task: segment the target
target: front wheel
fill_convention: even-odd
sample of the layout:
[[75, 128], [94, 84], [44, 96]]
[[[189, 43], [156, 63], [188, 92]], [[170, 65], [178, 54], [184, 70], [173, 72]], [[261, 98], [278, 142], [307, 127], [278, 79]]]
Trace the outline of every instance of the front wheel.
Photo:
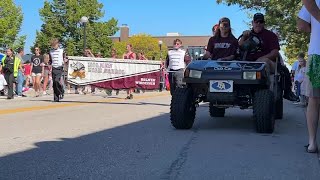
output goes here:
[[192, 89], [187, 87], [188, 88], [177, 88], [174, 93], [172, 97], [170, 111], [170, 116], [171, 124], [177, 129], [189, 129], [193, 127], [196, 112], [196, 108]]
[[275, 120], [274, 119], [274, 97], [273, 92], [267, 89], [263, 89], [265, 90], [260, 90], [255, 93], [253, 103], [253, 115], [256, 127], [257, 132], [260, 133], [273, 133], [274, 129]]

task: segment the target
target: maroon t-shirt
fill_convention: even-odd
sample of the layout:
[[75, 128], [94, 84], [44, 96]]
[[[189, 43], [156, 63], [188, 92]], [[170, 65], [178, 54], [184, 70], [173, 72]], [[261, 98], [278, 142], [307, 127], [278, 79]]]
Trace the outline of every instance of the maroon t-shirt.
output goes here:
[[268, 54], [273, 50], [275, 49], [280, 50], [280, 47], [278, 37], [271, 31], [264, 29], [259, 34], [255, 33], [262, 41], [261, 49], [254, 53], [248, 53], [246, 60], [253, 61], [254, 61], [263, 56]]
[[238, 47], [238, 43], [237, 39], [233, 36], [225, 37], [216, 37], [214, 36], [210, 38], [207, 47], [207, 51], [209, 51], [211, 55], [211, 59], [215, 60], [220, 58], [224, 58], [229, 56], [232, 55], [236, 55], [236, 54]]

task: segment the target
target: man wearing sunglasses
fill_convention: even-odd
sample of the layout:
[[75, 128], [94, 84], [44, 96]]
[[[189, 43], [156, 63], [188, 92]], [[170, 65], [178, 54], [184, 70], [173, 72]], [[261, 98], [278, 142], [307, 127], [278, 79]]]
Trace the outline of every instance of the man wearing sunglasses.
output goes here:
[[[261, 39], [262, 43], [258, 50], [253, 52], [248, 53], [246, 60], [248, 61], [252, 61], [265, 62], [270, 73], [274, 73], [276, 65], [276, 59], [280, 57], [280, 53], [279, 52], [280, 48], [278, 36], [273, 32], [269, 30], [265, 29], [265, 22], [264, 15], [260, 13], [256, 13], [253, 18], [252, 25], [252, 30], [243, 31], [243, 35], [239, 42], [239, 46], [242, 46], [249, 37], [253, 34]], [[290, 84], [285, 86], [284, 91], [284, 98], [291, 101], [295, 101], [298, 99], [291, 90], [290, 73], [285, 66], [281, 66], [279, 71], [282, 71], [283, 76], [286, 80], [284, 81], [290, 81], [285, 84]], [[285, 77], [289, 77], [289, 79]]]
[[265, 24], [264, 15], [260, 13], [256, 13], [253, 18], [252, 25], [253, 26], [252, 30], [248, 30], [243, 32], [243, 35], [239, 42], [239, 46], [243, 45], [245, 41], [249, 38], [250, 38], [251, 33], [259, 37], [262, 41], [261, 47], [258, 50], [254, 52], [248, 53], [246, 60], [251, 61], [255, 61], [266, 62], [271, 73], [275, 73], [275, 63], [276, 59], [279, 55], [279, 53], [280, 47], [278, 38], [276, 34], [269, 30], [265, 29]]

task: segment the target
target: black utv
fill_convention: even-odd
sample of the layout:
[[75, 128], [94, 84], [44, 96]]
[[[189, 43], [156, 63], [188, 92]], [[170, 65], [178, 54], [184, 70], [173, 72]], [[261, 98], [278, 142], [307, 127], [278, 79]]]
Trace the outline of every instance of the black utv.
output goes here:
[[[170, 114], [171, 124], [177, 129], [189, 129], [193, 126], [198, 105], [201, 102], [209, 102], [209, 112], [212, 117], [224, 117], [226, 108], [237, 107], [244, 109], [253, 108], [253, 116], [256, 129], [258, 133], [273, 133], [276, 119], [282, 119], [283, 113], [283, 92], [281, 86], [281, 79], [276, 67], [275, 74], [270, 75], [266, 69], [266, 64], [262, 62], [251, 62], [243, 60], [227, 61], [205, 60], [200, 60], [192, 61], [187, 67], [184, 74], [184, 80], [187, 85], [183, 88], [177, 88], [172, 96]], [[252, 48], [247, 44], [249, 46], [241, 48]], [[280, 66], [278, 62], [276, 66]]]

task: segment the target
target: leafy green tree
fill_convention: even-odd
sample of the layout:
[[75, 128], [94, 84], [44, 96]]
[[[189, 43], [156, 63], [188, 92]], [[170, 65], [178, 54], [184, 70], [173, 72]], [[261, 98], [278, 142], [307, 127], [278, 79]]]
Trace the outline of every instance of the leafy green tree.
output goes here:
[[14, 48], [14, 49], [18, 47], [24, 47], [26, 36], [20, 36], [18, 35], [20, 31], [23, 19], [23, 14], [21, 8], [16, 5], [13, 0], [1, 0], [0, 3], [0, 46], [4, 47], [5, 46]]
[[[117, 42], [114, 44], [114, 48], [118, 51], [117, 52], [118, 57], [122, 58], [122, 56], [126, 51], [126, 45], [130, 43], [133, 47], [133, 51], [137, 54], [140, 52], [143, 52], [146, 58], [150, 60], [151, 60], [154, 56], [156, 60], [160, 60], [160, 51], [158, 43], [159, 40], [149, 35], [145, 34], [139, 34], [133, 36], [129, 38], [128, 42]], [[167, 46], [164, 44], [162, 44], [161, 52], [162, 54], [162, 59], [164, 59], [167, 51]]]
[[301, 0], [216, 0], [218, 3], [222, 3], [228, 5], [238, 5], [243, 9], [263, 12], [265, 15], [267, 28], [275, 30], [279, 33], [281, 42], [285, 55], [288, 59], [287, 61], [291, 64], [296, 59], [298, 52], [306, 52], [308, 48], [309, 35], [304, 33], [298, 32], [296, 25], [297, 19], [297, 15], [302, 6]]
[[104, 12], [102, 11], [103, 5], [96, 0], [54, 0], [50, 1], [45, 1], [42, 9], [40, 9], [40, 14], [43, 24], [40, 31], [37, 32], [35, 46], [38, 46], [46, 52], [50, 49], [49, 41], [53, 38], [58, 38], [63, 46], [66, 50], [68, 55], [83, 55], [83, 27], [80, 21], [81, 17], [84, 16], [88, 17], [88, 22], [86, 26], [87, 47], [92, 49], [94, 53], [100, 52], [103, 56], [107, 56], [110, 52], [112, 45], [112, 41], [109, 37], [114, 35], [118, 31], [117, 22], [113, 17], [108, 21], [104, 22], [100, 20], [104, 16]]

